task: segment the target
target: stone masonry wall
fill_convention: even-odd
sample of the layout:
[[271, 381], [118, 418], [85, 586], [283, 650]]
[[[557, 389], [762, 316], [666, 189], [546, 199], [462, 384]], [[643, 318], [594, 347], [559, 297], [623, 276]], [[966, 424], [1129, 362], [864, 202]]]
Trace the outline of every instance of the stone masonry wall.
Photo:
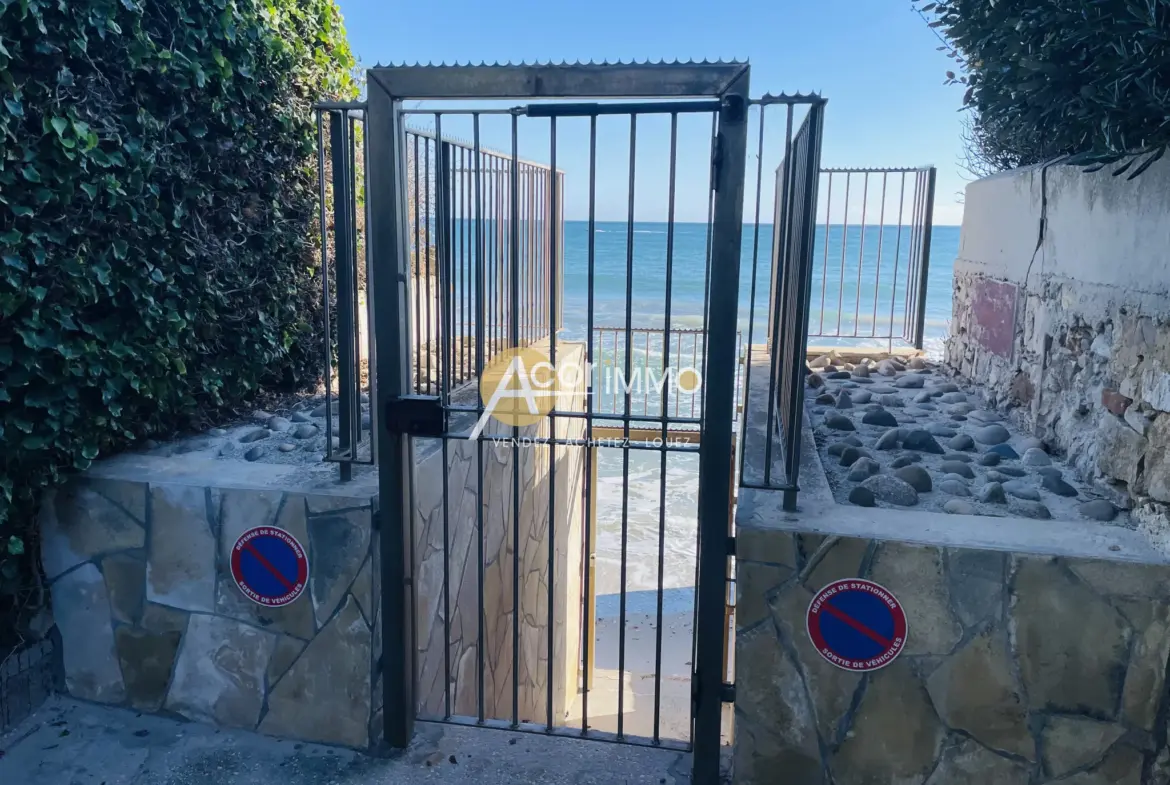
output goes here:
[[[484, 717], [512, 720], [512, 686], [517, 686], [519, 721], [545, 722], [547, 712], [549, 581], [553, 577], [553, 722], [562, 721], [576, 695], [580, 625], [581, 519], [584, 448], [557, 446], [553, 527], [549, 527], [549, 446], [525, 444], [483, 442], [483, 669]], [[429, 442], [416, 464], [415, 570], [417, 575], [419, 706], [422, 716], [443, 717], [449, 700], [452, 715], [478, 716], [480, 637], [477, 611], [479, 606], [479, 444], [454, 438], [447, 443], [447, 501], [444, 507], [441, 445]], [[520, 597], [518, 675], [513, 673], [513, 571], [517, 537], [519, 542]], [[584, 420], [560, 418], [555, 426], [561, 439], [583, 438]], [[561, 398], [559, 410], [584, 410], [584, 389]], [[513, 470], [517, 460], [521, 502], [518, 526], [513, 521]], [[521, 429], [521, 438], [548, 437], [548, 421]], [[558, 355], [570, 359], [583, 351], [579, 345], [558, 344]], [[493, 422], [485, 432], [510, 437], [512, 428]], [[554, 540], [555, 564], [549, 565], [549, 536]], [[449, 625], [443, 625], [445, 601], [450, 607]], [[446, 565], [448, 597], [444, 598], [444, 558]]]
[[1095, 174], [1068, 167], [1031, 168], [987, 178], [968, 185], [960, 253], [955, 265], [953, 324], [945, 359], [957, 372], [984, 385], [993, 404], [1009, 409], [1020, 424], [1067, 456], [1085, 480], [1097, 479], [1119, 505], [1132, 507], [1136, 519], [1170, 543], [1170, 271], [1165, 250], [1170, 246], [1170, 165], [1163, 161], [1132, 181], [1110, 175], [1109, 167]]
[[[1170, 651], [1170, 566], [1024, 554], [967, 547], [943, 547], [740, 527], [737, 545], [736, 739], [734, 781], [740, 785], [784, 782], [793, 785], [1038, 785], [1055, 781], [1072, 785], [1151, 785], [1170, 781], [1170, 754], [1167, 750], [1166, 672]], [[836, 668], [815, 652], [804, 625], [812, 595], [834, 579], [865, 577], [889, 589], [907, 610], [909, 639], [901, 656], [882, 670], [861, 675]]]
[[[43, 569], [51, 584], [54, 615], [62, 637], [66, 688], [74, 697], [291, 738], [363, 749], [371, 743], [371, 687], [377, 653], [373, 644], [379, 594], [370, 498], [263, 490], [236, 490], [166, 482], [144, 482], [83, 476], [46, 497], [41, 524]], [[272, 525], [292, 533], [308, 551], [309, 584], [303, 596], [284, 608], [263, 608], [244, 597], [230, 577], [230, 551], [239, 535], [250, 527]]]

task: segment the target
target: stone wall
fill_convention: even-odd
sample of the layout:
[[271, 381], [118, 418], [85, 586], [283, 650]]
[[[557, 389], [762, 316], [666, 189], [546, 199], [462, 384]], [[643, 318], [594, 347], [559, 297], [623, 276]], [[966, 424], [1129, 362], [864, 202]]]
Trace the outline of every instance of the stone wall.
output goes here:
[[[741, 784], [840, 785], [1038, 785], [1055, 781], [1075, 785], [1150, 785], [1168, 782], [1166, 673], [1170, 652], [1170, 566], [1130, 531], [1116, 528], [1106, 533], [1088, 523], [1020, 521], [836, 507], [814, 517], [780, 513], [778, 493], [743, 490], [737, 546], [736, 738], [734, 781]], [[812, 595], [831, 581], [853, 577], [869, 578], [891, 591], [907, 610], [908, 634], [903, 654], [883, 669], [865, 674], [838, 669], [816, 653], [804, 624]], [[895, 531], [900, 542], [874, 535]]]
[[[582, 547], [582, 487], [585, 468], [583, 447], [557, 447], [553, 526], [549, 527], [549, 446], [449, 440], [447, 444], [447, 502], [444, 508], [441, 444], [422, 441], [416, 467], [415, 565], [417, 578], [419, 702], [421, 715], [442, 717], [448, 708], [455, 716], [478, 716], [480, 635], [478, 615], [480, 588], [478, 525], [483, 512], [483, 711], [486, 718], [512, 720], [512, 686], [517, 688], [519, 721], [544, 722], [547, 717], [549, 580], [553, 579], [553, 718], [559, 725], [576, 696], [579, 656]], [[518, 675], [513, 673], [514, 574], [517, 538], [520, 556]], [[584, 420], [560, 418], [555, 425], [561, 439], [583, 438]], [[558, 409], [584, 411], [584, 389], [561, 398]], [[583, 356], [582, 345], [558, 343], [558, 357], [572, 361]], [[521, 438], [548, 437], [548, 422], [521, 428]], [[520, 488], [520, 516], [513, 520], [514, 467]], [[511, 436], [511, 428], [492, 421], [487, 434]], [[479, 450], [483, 454], [482, 506], [479, 502]], [[549, 563], [549, 538], [554, 541], [555, 565]], [[445, 601], [450, 607], [449, 625], [443, 625]], [[448, 594], [444, 598], [444, 559]]]
[[[376, 656], [373, 645], [379, 590], [371, 495], [345, 496], [328, 491], [297, 493], [268, 488], [223, 488], [164, 479], [143, 481], [106, 474], [102, 466], [45, 497], [41, 525], [43, 568], [51, 584], [53, 611], [62, 638], [66, 689], [74, 697], [291, 738], [365, 749], [371, 741], [371, 695]], [[245, 598], [230, 576], [230, 551], [239, 535], [252, 526], [274, 525], [293, 534], [308, 551], [309, 585], [302, 596], [284, 608], [264, 608]]]
[[1028, 168], [980, 180], [967, 186], [961, 247], [955, 266], [954, 313], [946, 361], [963, 375], [983, 383], [993, 403], [1010, 409], [1019, 423], [1066, 455], [1085, 479], [1099, 478], [1120, 505], [1133, 506], [1135, 517], [1165, 538], [1170, 500], [1170, 305], [1170, 271], [1165, 250], [1170, 246], [1170, 162], [1162, 161], [1132, 181], [1110, 175], [1111, 166], [1095, 174], [1068, 167]]

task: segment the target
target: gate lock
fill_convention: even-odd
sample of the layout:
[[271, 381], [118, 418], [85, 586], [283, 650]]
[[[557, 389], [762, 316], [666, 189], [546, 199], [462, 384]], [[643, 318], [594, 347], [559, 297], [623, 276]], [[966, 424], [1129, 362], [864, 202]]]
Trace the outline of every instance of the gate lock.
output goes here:
[[406, 395], [393, 398], [387, 402], [385, 409], [385, 418], [386, 428], [392, 433], [413, 436], [438, 438], [442, 436], [445, 430], [443, 405], [439, 396], [417, 395]]

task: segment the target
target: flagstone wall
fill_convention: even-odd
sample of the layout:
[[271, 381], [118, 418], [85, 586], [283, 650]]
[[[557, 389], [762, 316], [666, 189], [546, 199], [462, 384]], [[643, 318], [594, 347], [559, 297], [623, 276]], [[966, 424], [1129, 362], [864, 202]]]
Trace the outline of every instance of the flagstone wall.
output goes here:
[[[1037, 528], [1015, 534], [999, 519], [887, 511], [853, 512], [839, 506], [821, 516], [785, 515], [763, 498], [780, 494], [744, 490], [737, 544], [735, 782], [744, 785], [784, 782], [790, 785], [939, 785], [989, 783], [1000, 785], [1152, 785], [1169, 781], [1170, 757], [1166, 744], [1167, 670], [1170, 659], [1170, 568], [1126, 529], [1094, 535], [1090, 523], [1012, 520], [1012, 526]], [[902, 654], [881, 670], [859, 674], [836, 667], [817, 652], [805, 626], [811, 599], [828, 582], [865, 577], [890, 591], [905, 609], [909, 630]], [[861, 536], [840, 534], [853, 527]]]
[[[75, 697], [285, 737], [362, 748], [370, 743], [372, 677], [375, 665], [372, 639], [379, 595], [370, 497], [238, 488], [100, 477], [100, 470], [47, 495], [42, 513], [42, 563], [51, 585], [53, 612], [62, 637], [66, 690]], [[253, 526], [276, 526], [294, 535], [308, 553], [309, 581], [303, 595], [283, 608], [265, 608], [244, 597], [230, 575], [230, 552], [238, 536]]]

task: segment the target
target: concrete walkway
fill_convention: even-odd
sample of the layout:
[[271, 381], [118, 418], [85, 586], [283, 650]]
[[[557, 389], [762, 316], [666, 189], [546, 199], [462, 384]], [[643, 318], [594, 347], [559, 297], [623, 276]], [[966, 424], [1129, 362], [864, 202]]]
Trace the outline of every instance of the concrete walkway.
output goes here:
[[246, 732], [227, 731], [53, 697], [43, 708], [0, 739], [0, 782], [27, 785], [319, 785], [413, 785], [420, 782], [459, 785], [571, 784], [576, 785], [684, 785], [690, 782], [690, 754], [601, 742], [424, 723], [420, 723], [413, 747], [393, 759], [368, 757], [346, 750], [273, 739]]

